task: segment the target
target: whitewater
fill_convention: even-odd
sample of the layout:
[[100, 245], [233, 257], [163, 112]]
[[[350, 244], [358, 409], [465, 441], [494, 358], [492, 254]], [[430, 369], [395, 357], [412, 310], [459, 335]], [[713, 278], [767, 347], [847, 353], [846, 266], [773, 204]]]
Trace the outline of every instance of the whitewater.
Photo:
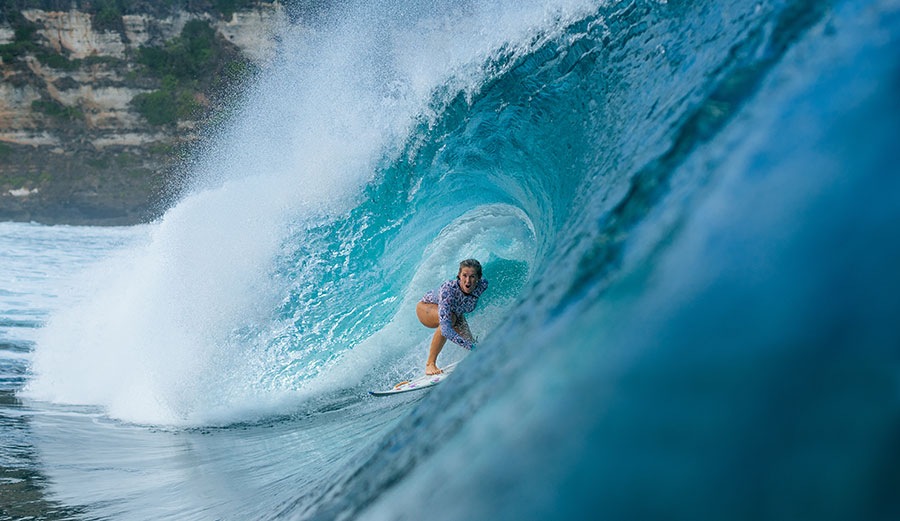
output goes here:
[[[895, 0], [555, 1], [363, 2], [329, 6], [306, 20], [302, 5], [288, 8], [276, 57], [231, 100], [228, 110], [180, 166], [183, 184], [159, 220], [132, 228], [102, 228], [0, 223], [0, 519], [197, 519], [897, 519], [900, 310], [900, 178], [896, 164], [900, 127], [900, 3]], [[414, 317], [422, 294], [454, 276], [460, 259], [479, 258], [491, 286], [468, 319], [480, 347], [471, 354], [448, 343], [439, 365], [460, 362], [453, 375], [431, 390], [380, 399], [367, 393], [422, 373], [432, 333]]]

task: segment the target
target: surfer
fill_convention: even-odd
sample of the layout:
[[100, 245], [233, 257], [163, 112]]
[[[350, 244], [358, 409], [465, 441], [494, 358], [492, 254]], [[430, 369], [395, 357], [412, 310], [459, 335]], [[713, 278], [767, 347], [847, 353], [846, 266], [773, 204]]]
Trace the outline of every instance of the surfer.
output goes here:
[[475, 342], [463, 313], [470, 313], [475, 309], [478, 299], [487, 288], [488, 281], [482, 278], [482, 267], [476, 259], [468, 259], [461, 262], [456, 279], [445, 282], [438, 289], [427, 292], [416, 306], [417, 316], [423, 325], [429, 328], [436, 328], [431, 343], [429, 355], [426, 365], [426, 376], [444, 372], [436, 366], [436, 360], [447, 339], [468, 350], [475, 350]]

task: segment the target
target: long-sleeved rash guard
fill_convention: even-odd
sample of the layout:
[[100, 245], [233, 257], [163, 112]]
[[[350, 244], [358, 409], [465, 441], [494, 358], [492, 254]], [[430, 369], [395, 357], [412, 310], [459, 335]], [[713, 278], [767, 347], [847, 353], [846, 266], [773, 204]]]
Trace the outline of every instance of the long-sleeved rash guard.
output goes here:
[[430, 291], [422, 297], [422, 302], [438, 304], [439, 321], [441, 333], [444, 337], [468, 350], [473, 349], [473, 342], [460, 335], [453, 327], [452, 314], [460, 315], [471, 312], [475, 309], [479, 297], [488, 288], [488, 281], [482, 277], [470, 294], [465, 294], [459, 286], [458, 280], [451, 280], [442, 284], [439, 289]]

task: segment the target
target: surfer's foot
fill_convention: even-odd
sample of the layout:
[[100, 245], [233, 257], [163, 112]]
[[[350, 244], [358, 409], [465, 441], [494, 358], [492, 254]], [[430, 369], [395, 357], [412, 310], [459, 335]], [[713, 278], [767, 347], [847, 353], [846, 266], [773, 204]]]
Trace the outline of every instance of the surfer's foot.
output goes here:
[[427, 364], [426, 366], [426, 370], [425, 374], [428, 375], [433, 375], [442, 374], [443, 372], [441, 369], [437, 368], [436, 364]]

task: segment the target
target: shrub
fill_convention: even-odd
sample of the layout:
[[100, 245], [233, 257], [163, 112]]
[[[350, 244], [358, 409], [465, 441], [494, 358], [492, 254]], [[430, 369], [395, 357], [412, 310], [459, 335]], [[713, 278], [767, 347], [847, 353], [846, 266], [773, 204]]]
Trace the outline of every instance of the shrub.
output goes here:
[[115, 156], [115, 161], [120, 167], [124, 167], [133, 165], [139, 163], [139, 159], [135, 156], [127, 152], [123, 152]]
[[32, 102], [31, 107], [33, 111], [37, 111], [49, 116], [59, 119], [69, 120], [80, 119], [84, 117], [82, 112], [77, 108], [64, 105], [54, 100], [36, 100]]
[[35, 54], [35, 56], [42, 64], [56, 69], [67, 70], [76, 70], [80, 65], [80, 60], [70, 60], [66, 57], [60, 54], [45, 52], [40, 52]]
[[214, 85], [218, 85], [222, 78], [240, 74], [240, 65], [235, 68], [229, 66], [227, 44], [218, 38], [215, 31], [206, 21], [194, 20], [187, 22], [178, 37], [170, 38], [163, 47], [141, 47], [138, 51], [137, 60], [150, 74], [161, 78], [162, 88], [158, 91], [138, 95], [132, 101], [132, 105], [152, 125], [167, 125], [176, 123], [180, 119], [190, 119], [197, 118], [204, 106], [198, 99], [198, 93]]
[[14, 30], [14, 38], [12, 43], [0, 45], [0, 57], [2, 57], [4, 63], [9, 63], [29, 51], [38, 48], [32, 41], [33, 36], [37, 30], [37, 26], [28, 21], [16, 11], [11, 18], [11, 24]]
[[148, 93], [143, 93], [136, 96], [132, 99], [131, 103], [142, 117], [144, 117], [150, 124], [159, 126], [173, 124], [177, 122], [178, 112], [176, 105], [172, 102], [172, 92], [164, 89]]
[[96, 5], [96, 11], [92, 17], [92, 25], [95, 30], [100, 31], [115, 31], [124, 32], [124, 23], [122, 18], [123, 10], [128, 7], [128, 2], [121, 0], [103, 0]]
[[92, 55], [84, 57], [80, 60], [84, 65], [103, 64], [109, 64], [113, 65], [122, 63], [125, 60], [111, 56], [105, 56]]
[[252, 4], [253, 0], [214, 0], [214, 6], [225, 20], [230, 20], [236, 10], [246, 7]]
[[180, 119], [196, 119], [200, 111], [203, 107], [196, 99], [194, 92], [187, 90], [180, 92], [177, 98], [177, 114]]
[[215, 71], [219, 59], [224, 53], [222, 46], [216, 39], [215, 31], [206, 21], [192, 20], [186, 24], [180, 35], [167, 41], [164, 48], [152, 47], [141, 47], [138, 52], [137, 61], [145, 66], [154, 74], [158, 76], [171, 75], [179, 79], [191, 78], [210, 75]]
[[163, 156], [169, 156], [175, 153], [175, 149], [171, 143], [163, 142], [157, 142], [149, 146], [148, 150], [152, 155]]
[[96, 169], [104, 170], [109, 167], [109, 162], [107, 158], [101, 157], [97, 157], [99, 158], [88, 159], [84, 162], [89, 166]]
[[29, 42], [31, 41], [33, 36], [37, 29], [36, 25], [29, 23], [20, 23], [15, 26], [14, 31], [14, 42], [18, 43]]
[[115, 30], [119, 22], [121, 22], [122, 14], [116, 7], [108, 6], [101, 9], [94, 17], [95, 26], [100, 29], [107, 30]]

